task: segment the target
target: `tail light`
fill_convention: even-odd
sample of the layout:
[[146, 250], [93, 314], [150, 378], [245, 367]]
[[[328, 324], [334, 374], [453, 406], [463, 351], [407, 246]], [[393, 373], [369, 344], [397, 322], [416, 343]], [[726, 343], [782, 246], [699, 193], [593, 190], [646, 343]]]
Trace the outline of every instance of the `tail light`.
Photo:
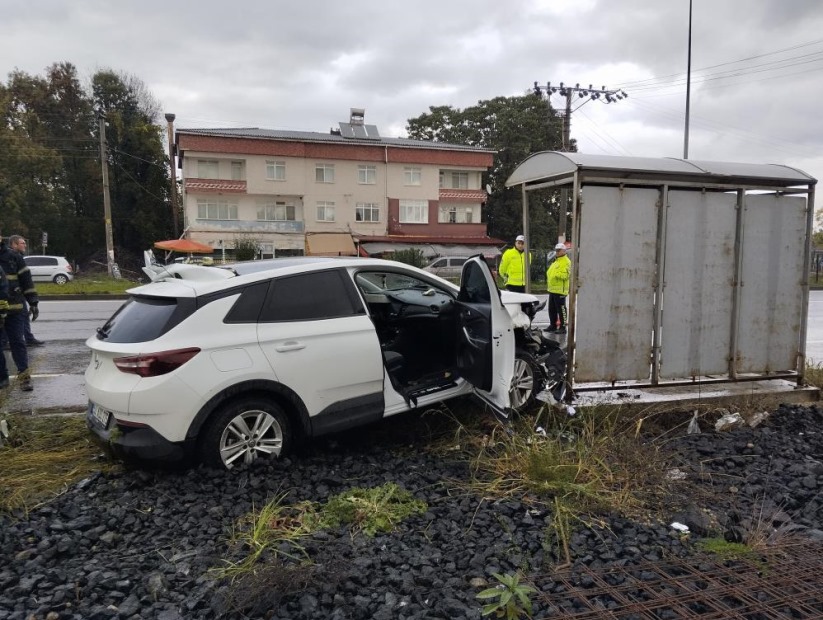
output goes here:
[[116, 358], [112, 361], [121, 372], [136, 374], [142, 377], [152, 377], [166, 374], [178, 368], [190, 360], [200, 352], [200, 348], [186, 348], [136, 356]]
[[72, 273], [72, 266], [69, 264], [68, 263], [65, 267], [65, 269], [68, 273]]

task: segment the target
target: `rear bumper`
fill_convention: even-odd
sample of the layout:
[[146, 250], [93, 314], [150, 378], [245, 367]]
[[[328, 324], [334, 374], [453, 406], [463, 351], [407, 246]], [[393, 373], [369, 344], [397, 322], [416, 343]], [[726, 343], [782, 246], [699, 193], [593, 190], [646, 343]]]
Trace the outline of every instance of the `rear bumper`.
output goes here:
[[147, 426], [135, 426], [119, 424], [116, 419], [111, 419], [106, 427], [88, 411], [86, 417], [86, 421], [89, 428], [103, 446], [111, 450], [116, 457], [126, 460], [142, 460], [158, 462], [174, 463], [186, 460], [193, 454], [194, 446], [192, 442], [172, 442], [166, 439], [151, 427]]

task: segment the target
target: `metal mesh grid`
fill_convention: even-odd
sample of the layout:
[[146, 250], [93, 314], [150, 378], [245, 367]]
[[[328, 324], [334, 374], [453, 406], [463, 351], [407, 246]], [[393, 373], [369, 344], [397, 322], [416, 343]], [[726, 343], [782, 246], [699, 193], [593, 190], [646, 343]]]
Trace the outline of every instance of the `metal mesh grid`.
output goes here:
[[541, 593], [536, 595], [535, 606], [551, 618], [642, 620], [690, 619], [713, 620], [741, 619], [750, 620], [803, 619], [823, 618], [823, 548], [817, 544], [808, 542], [781, 547], [763, 554], [761, 562], [723, 562], [714, 557], [678, 558], [599, 570], [578, 566], [535, 578], [535, 582]]

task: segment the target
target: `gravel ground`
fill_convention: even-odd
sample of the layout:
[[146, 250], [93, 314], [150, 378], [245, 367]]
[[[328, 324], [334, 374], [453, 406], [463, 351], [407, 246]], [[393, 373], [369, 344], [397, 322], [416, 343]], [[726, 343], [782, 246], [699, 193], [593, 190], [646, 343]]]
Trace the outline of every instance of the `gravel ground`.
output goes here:
[[[476, 592], [496, 583], [491, 573], [544, 574], [556, 560], [544, 542], [551, 515], [513, 499], [498, 500], [480, 499], [456, 483], [471, 480], [470, 466], [456, 453], [437, 454], [423, 449], [427, 441], [385, 440], [386, 429], [398, 423], [401, 437], [414, 417], [312, 444], [294, 457], [225, 473], [200, 468], [174, 472], [137, 471], [91, 477], [22, 519], [0, 519], [0, 620], [138, 618], [360, 618], [364, 619], [445, 618], [481, 618]], [[593, 568], [653, 561], [666, 556], [687, 557], [690, 544], [667, 524], [674, 519], [687, 523], [695, 535], [723, 532], [732, 540], [763, 520], [810, 537], [822, 537], [823, 411], [818, 407], [782, 406], [755, 430], [747, 427], [724, 433], [706, 432], [674, 438], [667, 446], [671, 465], [684, 473], [688, 484], [703, 488], [713, 504], [684, 503], [657, 524], [646, 524], [619, 517], [605, 517], [601, 526], [577, 531], [570, 540], [573, 560]], [[260, 589], [232, 589], [214, 581], [208, 571], [226, 558], [240, 559], [227, 545], [227, 535], [239, 518], [280, 493], [287, 492], [287, 503], [308, 500], [320, 502], [353, 486], [372, 487], [392, 481], [428, 504], [426, 513], [405, 519], [392, 533], [369, 537], [343, 528], [321, 531], [300, 542], [311, 563], [290, 572], [273, 567], [259, 573]], [[244, 613], [235, 610], [247, 594]], [[534, 617], [547, 617], [537, 604]], [[709, 519], [704, 508], [711, 508], [716, 520]]]

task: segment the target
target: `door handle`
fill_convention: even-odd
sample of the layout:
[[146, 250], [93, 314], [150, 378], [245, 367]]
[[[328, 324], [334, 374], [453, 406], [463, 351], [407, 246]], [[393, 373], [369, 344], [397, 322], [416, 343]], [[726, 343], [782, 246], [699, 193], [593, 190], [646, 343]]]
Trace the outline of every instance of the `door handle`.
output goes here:
[[275, 347], [276, 352], [286, 352], [299, 350], [304, 349], [306, 345], [298, 341], [287, 341], [282, 344]]

